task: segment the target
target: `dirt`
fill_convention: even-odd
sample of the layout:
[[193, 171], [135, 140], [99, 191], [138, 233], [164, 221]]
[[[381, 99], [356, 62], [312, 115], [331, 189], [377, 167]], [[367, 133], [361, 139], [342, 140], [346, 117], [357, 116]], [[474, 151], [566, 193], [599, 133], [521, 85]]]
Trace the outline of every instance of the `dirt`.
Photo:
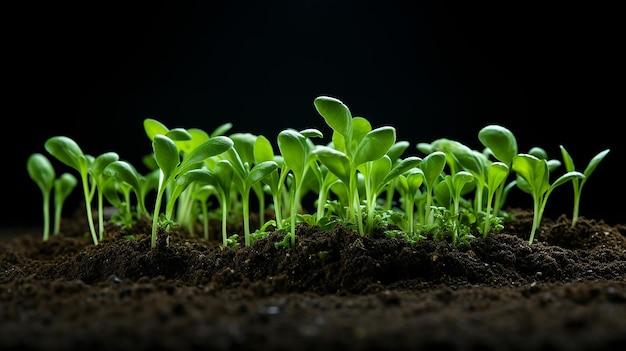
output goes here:
[[298, 226], [296, 246], [277, 249], [274, 244], [283, 238], [275, 232], [247, 247], [221, 248], [217, 240], [205, 240], [175, 227], [169, 234], [169, 244], [162, 230], [156, 248], [150, 248], [150, 222], [142, 220], [130, 230], [107, 223], [104, 240], [94, 246], [84, 224], [75, 219], [64, 219], [61, 232], [44, 242], [37, 228], [5, 230], [0, 242], [0, 350], [88, 350], [319, 350], [323, 349], [362, 350], [436, 349], [441, 350], [614, 350], [626, 348], [626, 225], [611, 226], [600, 220], [581, 217], [573, 228], [569, 217], [544, 218], [532, 246], [528, 242], [533, 213], [519, 209], [508, 209], [513, 216], [502, 231], [470, 240], [469, 245], [456, 246], [427, 239], [413, 244], [378, 233], [367, 237], [342, 227], [326, 232], [309, 225]]

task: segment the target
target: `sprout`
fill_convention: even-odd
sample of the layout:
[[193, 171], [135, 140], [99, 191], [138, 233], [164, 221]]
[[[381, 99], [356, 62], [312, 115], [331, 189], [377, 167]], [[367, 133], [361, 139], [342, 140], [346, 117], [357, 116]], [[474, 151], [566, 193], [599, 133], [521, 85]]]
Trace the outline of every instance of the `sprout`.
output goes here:
[[[232, 147], [233, 143], [230, 138], [223, 136], [218, 136], [210, 139], [204, 142], [194, 149], [181, 160], [180, 159], [179, 151], [174, 141], [167, 136], [160, 134], [154, 135], [153, 148], [160, 174], [153, 216], [151, 247], [156, 247], [156, 235], [161, 206], [163, 201], [163, 197], [166, 189], [175, 185], [176, 177], [196, 168], [207, 158], [223, 153]], [[166, 215], [162, 222], [168, 222], [172, 219]], [[167, 201], [173, 202], [177, 199], [173, 197]]]
[[99, 237], [96, 231], [94, 224], [91, 202], [93, 195], [90, 185], [91, 185], [89, 177], [90, 166], [92, 159], [85, 155], [82, 150], [75, 141], [68, 137], [64, 136], [56, 136], [48, 139], [45, 143], [45, 149], [53, 156], [66, 165], [78, 171], [83, 187], [83, 193], [88, 223], [93, 242], [96, 246], [99, 241]]
[[542, 219], [546, 204], [549, 196], [555, 188], [572, 179], [584, 178], [585, 175], [576, 171], [571, 171], [566, 173], [561, 176], [551, 185], [549, 179], [550, 170], [548, 161], [529, 154], [518, 154], [513, 159], [512, 167], [518, 176], [517, 183], [518, 187], [523, 191], [531, 195], [533, 199], [533, 222], [529, 240], [529, 244], [533, 243], [535, 233]]
[[[594, 156], [588, 164], [583, 173], [585, 176], [581, 181], [577, 178], [572, 179], [574, 194], [574, 200], [571, 227], [575, 226], [578, 220], [581, 195], [582, 189], [588, 178], [591, 175], [598, 165], [605, 157], [609, 153], [610, 149], [605, 149]], [[562, 155], [566, 170], [569, 171], [575, 171], [575, 166], [572, 158], [563, 145], [560, 145]]]
[[47, 242], [50, 232], [50, 199], [55, 180], [56, 174], [54, 168], [48, 159], [43, 154], [35, 153], [30, 155], [27, 161], [27, 170], [30, 177], [39, 187], [43, 197], [43, 240]]
[[73, 192], [78, 183], [77, 179], [74, 175], [64, 172], [59, 178], [55, 179], [54, 184], [54, 202], [55, 206], [54, 213], [54, 219], [53, 234], [58, 234], [60, 231], [60, 227], [62, 215], [62, 211], [66, 200], [69, 195]]
[[[313, 101], [318, 112], [333, 130], [332, 138], [333, 142], [333, 147], [319, 147], [314, 151], [320, 161], [348, 187], [348, 220], [356, 222], [360, 234], [365, 234], [361, 217], [360, 199], [358, 185], [359, 176], [357, 172], [358, 167], [368, 162], [379, 159], [386, 155], [396, 140], [396, 132], [394, 127], [380, 127], [372, 130], [370, 123], [363, 117], [353, 117], [347, 106], [337, 99], [325, 96], [320, 96]], [[364, 178], [368, 177], [368, 168], [361, 168], [361, 174]]]

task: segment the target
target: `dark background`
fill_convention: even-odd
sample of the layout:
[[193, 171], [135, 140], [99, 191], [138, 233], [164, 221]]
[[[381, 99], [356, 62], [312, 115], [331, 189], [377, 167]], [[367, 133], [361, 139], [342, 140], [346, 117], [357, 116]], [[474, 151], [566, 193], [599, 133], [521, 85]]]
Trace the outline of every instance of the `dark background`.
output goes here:
[[[55, 134], [72, 137], [87, 154], [97, 155], [110, 150], [138, 166], [142, 156], [153, 151], [141, 124], [146, 117], [156, 118], [170, 127], [199, 128], [209, 132], [224, 122], [233, 122], [232, 132], [263, 134], [273, 141], [282, 129], [316, 127], [329, 136], [330, 130], [312, 106], [315, 96], [332, 95], [348, 105], [354, 116], [364, 116], [376, 127], [388, 124], [397, 128], [398, 139], [412, 143], [406, 155], [421, 155], [414, 145], [443, 137], [456, 139], [474, 148], [481, 148], [476, 135], [485, 124], [499, 123], [514, 131], [521, 152], [538, 145], [560, 160], [559, 143], [567, 148], [581, 172], [593, 156], [608, 147], [612, 150], [585, 185], [580, 214], [613, 223], [623, 223], [623, 199], [626, 194], [620, 174], [624, 155], [621, 122], [623, 116], [623, 58], [618, 55], [622, 40], [617, 10], [594, 3], [567, 4], [539, 3], [416, 1], [281, 1], [106, 2], [24, 3], [5, 10], [3, 50], [5, 95], [3, 148], [6, 156], [1, 179], [5, 185], [3, 226], [19, 225], [24, 219], [35, 225], [41, 225], [41, 193], [26, 171], [26, 158], [35, 151], [45, 153], [44, 142]], [[546, 207], [547, 217], [571, 211], [572, 191], [570, 183], [555, 190]], [[530, 195], [512, 194], [511, 205], [532, 207]], [[56, 174], [69, 170], [60, 164]]]

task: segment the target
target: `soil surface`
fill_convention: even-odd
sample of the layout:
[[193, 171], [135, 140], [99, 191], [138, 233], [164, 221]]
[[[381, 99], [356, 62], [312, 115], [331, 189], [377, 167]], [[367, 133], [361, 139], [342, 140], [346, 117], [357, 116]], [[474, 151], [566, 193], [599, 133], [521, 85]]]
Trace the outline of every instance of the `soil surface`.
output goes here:
[[150, 223], [142, 220], [130, 230], [107, 224], [104, 240], [94, 246], [84, 224], [65, 219], [60, 233], [43, 242], [40, 229], [10, 230], [0, 236], [0, 350], [209, 350], [391, 350], [408, 349], [471, 350], [626, 350], [626, 225], [609, 226], [602, 221], [582, 217], [573, 228], [569, 217], [544, 218], [532, 246], [527, 243], [533, 214], [516, 208], [507, 210], [514, 215], [503, 231], [471, 240], [466, 247], [425, 239], [413, 245], [381, 234], [366, 237], [340, 226], [326, 233], [306, 224], [298, 227], [296, 247], [276, 249], [275, 245], [283, 236], [273, 233], [249, 247], [221, 248], [218, 241], [206, 240], [174, 228], [167, 242], [161, 230], [157, 247], [150, 249]]

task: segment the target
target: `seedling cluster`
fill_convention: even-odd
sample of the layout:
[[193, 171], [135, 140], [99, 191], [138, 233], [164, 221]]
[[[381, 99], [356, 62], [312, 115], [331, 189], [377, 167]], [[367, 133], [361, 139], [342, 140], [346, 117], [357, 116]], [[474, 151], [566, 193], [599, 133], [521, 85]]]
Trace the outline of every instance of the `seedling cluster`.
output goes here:
[[[223, 247], [239, 245], [239, 233], [229, 233], [227, 223], [236, 220], [243, 224], [243, 243], [247, 246], [272, 231], [284, 234], [284, 240], [275, 243], [276, 247], [292, 247], [296, 240], [296, 227], [303, 222], [329, 229], [339, 224], [356, 230], [363, 236], [381, 228], [387, 235], [401, 237], [412, 243], [428, 238], [462, 244], [477, 235], [483, 237], [503, 229], [507, 216], [504, 207], [511, 189], [518, 189], [532, 196], [534, 216], [528, 243], [532, 244], [550, 195], [556, 187], [571, 181], [574, 191], [572, 225], [576, 224], [579, 214], [581, 191], [589, 176], [608, 153], [608, 149], [597, 154], [582, 173], [575, 169], [573, 159], [562, 145], [561, 153], [566, 173], [554, 175], [562, 161], [549, 158], [545, 150], [535, 147], [521, 154], [514, 134], [502, 125], [487, 125], [478, 132], [478, 139], [485, 148], [476, 151], [458, 141], [443, 138], [414, 146], [424, 156], [403, 156], [411, 145], [406, 141], [396, 141], [396, 129], [390, 126], [374, 128], [366, 118], [353, 116], [344, 102], [332, 97], [321, 96], [314, 99], [314, 107], [330, 129], [331, 141], [325, 144], [318, 142], [325, 135], [317, 129], [279, 131], [276, 140], [278, 154], [267, 137], [248, 133], [228, 133], [232, 124], [221, 125], [211, 133], [195, 128], [170, 128], [155, 119], [145, 118], [143, 126], [153, 151], [143, 158], [144, 173], [114, 152], [94, 156], [84, 153], [75, 141], [65, 136], [54, 136], [46, 141], [44, 147], [48, 154], [76, 171], [78, 178], [67, 172], [57, 178], [53, 165], [43, 153], [32, 154], [27, 161], [27, 171], [43, 194], [44, 240], [49, 240], [50, 222], [54, 221], [53, 234], [60, 233], [60, 219], [63, 203], [80, 181], [93, 243], [97, 245], [104, 237], [104, 206], [117, 208], [117, 214], [109, 220], [128, 228], [140, 218], [152, 219], [151, 245], [155, 248], [158, 227], [169, 232], [174, 225], [182, 226], [193, 236], [195, 223], [202, 222], [204, 239], [210, 240], [208, 218], [221, 218], [221, 239]], [[261, 226], [253, 232], [250, 227], [250, 200], [257, 200]], [[54, 217], [49, 204], [54, 193]], [[265, 210], [271, 210], [274, 216], [266, 220]], [[315, 199], [313, 204], [304, 203], [305, 199]], [[94, 205], [99, 218], [93, 219]]]

